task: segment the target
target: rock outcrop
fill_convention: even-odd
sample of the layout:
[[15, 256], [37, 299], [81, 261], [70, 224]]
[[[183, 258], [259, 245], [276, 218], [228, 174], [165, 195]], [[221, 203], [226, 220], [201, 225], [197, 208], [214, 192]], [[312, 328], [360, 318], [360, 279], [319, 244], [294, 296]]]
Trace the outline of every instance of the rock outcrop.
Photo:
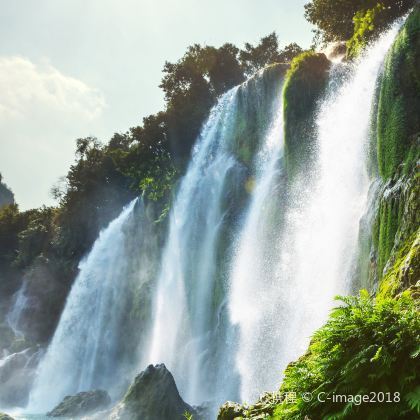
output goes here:
[[81, 392], [73, 396], [66, 396], [62, 402], [46, 415], [50, 417], [71, 417], [75, 416], [77, 417], [87, 415], [107, 408], [111, 403], [110, 397], [106, 391], [102, 390], [94, 390], [86, 392]]
[[0, 420], [14, 420], [13, 418], [8, 415], [4, 413], [2, 413], [0, 411]]
[[283, 91], [284, 134], [286, 171], [289, 177], [293, 178], [303, 170], [307, 173], [309, 166], [313, 159], [316, 147], [317, 135], [314, 123], [319, 101], [324, 93], [328, 82], [330, 62], [324, 54], [307, 51], [294, 58], [287, 73]]
[[244, 417], [244, 407], [239, 404], [234, 402], [228, 401], [220, 407], [218, 415], [218, 420], [235, 420], [235, 419]]
[[116, 409], [117, 418], [124, 420], [160, 420], [164, 419], [179, 420], [185, 420], [187, 414], [191, 414], [194, 420], [198, 420], [199, 416], [196, 410], [188, 404], [182, 400], [172, 375], [167, 369], [164, 364], [154, 365], [150, 365], [141, 373], [135, 378], [134, 382], [130, 387], [123, 400]]

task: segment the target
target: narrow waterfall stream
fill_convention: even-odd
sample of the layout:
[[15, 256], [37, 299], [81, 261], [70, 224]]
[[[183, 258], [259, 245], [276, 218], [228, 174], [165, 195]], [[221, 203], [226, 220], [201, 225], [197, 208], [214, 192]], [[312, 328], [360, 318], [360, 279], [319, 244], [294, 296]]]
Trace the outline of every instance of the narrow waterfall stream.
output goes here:
[[137, 343], [130, 343], [124, 334], [124, 330], [134, 290], [133, 281], [137, 283], [141, 281], [139, 261], [136, 255], [139, 250], [137, 241], [131, 241], [131, 235], [136, 236], [136, 228], [144, 215], [144, 202], [136, 199], [129, 204], [115, 220], [110, 223], [108, 227], [101, 232], [87, 258], [80, 263], [80, 272], [72, 288], [55, 334], [46, 354], [39, 366], [37, 377], [30, 396], [29, 411], [34, 413], [48, 411], [65, 396], [96, 388], [107, 389], [111, 395], [118, 396], [124, 391], [131, 378], [130, 364], [124, 359], [131, 353], [135, 355]]
[[[227, 273], [219, 256], [221, 245], [227, 253], [229, 249], [226, 226], [230, 223], [232, 207], [239, 207], [248, 200], [242, 198], [248, 185], [253, 183], [253, 158], [245, 166], [241, 161], [236, 143], [244, 130], [244, 126], [254, 124], [255, 128], [250, 138], [251, 144], [245, 144], [243, 148], [259, 148], [262, 143], [265, 148], [264, 137], [268, 135], [273, 145], [265, 154], [271, 154], [277, 160], [276, 154], [280, 144], [280, 137], [273, 135], [270, 130], [272, 118], [281, 119], [281, 111], [275, 105], [281, 96], [281, 78], [270, 85], [272, 92], [267, 96], [267, 75], [259, 74], [245, 84], [226, 93], [212, 111], [195, 148], [191, 164], [181, 184], [171, 215], [168, 239], [163, 255], [161, 272], [158, 280], [155, 319], [150, 353], [148, 361], [165, 363], [172, 372], [186, 400], [195, 404], [210, 400], [219, 402], [227, 397], [232, 398], [237, 396], [237, 382], [232, 366], [228, 361], [234, 353], [234, 341], [232, 336], [228, 339], [230, 327], [224, 323], [226, 296], [218, 297], [225, 287]], [[254, 120], [246, 121], [249, 116]]]

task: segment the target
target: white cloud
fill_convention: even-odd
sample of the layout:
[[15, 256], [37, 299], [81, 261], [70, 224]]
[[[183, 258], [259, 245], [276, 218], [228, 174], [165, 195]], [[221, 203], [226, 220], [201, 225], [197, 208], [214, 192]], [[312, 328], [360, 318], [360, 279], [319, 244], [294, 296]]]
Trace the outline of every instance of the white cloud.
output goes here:
[[0, 56], [0, 171], [15, 194], [18, 203], [23, 210], [43, 204], [52, 204], [50, 189], [59, 177], [66, 174], [74, 158], [75, 139], [91, 135], [100, 134], [103, 123], [105, 103], [104, 95], [98, 90], [77, 79], [64, 74], [47, 62], [36, 64], [26, 58], [15, 56]]
[[43, 113], [48, 116], [50, 110], [78, 115], [87, 119], [93, 119], [101, 113], [105, 106], [105, 101], [101, 92], [72, 77], [65, 75], [48, 63], [36, 64], [25, 58], [16, 56], [10, 57], [0, 57], [0, 118], [4, 119], [15, 118], [24, 118], [30, 115]]

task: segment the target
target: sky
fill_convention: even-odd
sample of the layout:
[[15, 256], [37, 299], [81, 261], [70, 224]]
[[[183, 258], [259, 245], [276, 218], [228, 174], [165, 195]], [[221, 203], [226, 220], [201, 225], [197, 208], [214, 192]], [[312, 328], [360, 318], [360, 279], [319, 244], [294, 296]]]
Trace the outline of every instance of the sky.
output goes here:
[[114, 132], [122, 132], [141, 123], [142, 118], [163, 109], [163, 95], [158, 87], [165, 60], [175, 62], [182, 56], [188, 46], [195, 43], [218, 46], [230, 41], [241, 48], [245, 42], [256, 43], [262, 37], [276, 30], [281, 46], [295, 41], [303, 47], [309, 46], [312, 36], [311, 27], [303, 18], [305, 0], [66, 0], [0, 0], [0, 170], [6, 183], [12, 189], [21, 210], [55, 204], [49, 191], [61, 176], [65, 176], [74, 159], [75, 139], [93, 135], [106, 143]]

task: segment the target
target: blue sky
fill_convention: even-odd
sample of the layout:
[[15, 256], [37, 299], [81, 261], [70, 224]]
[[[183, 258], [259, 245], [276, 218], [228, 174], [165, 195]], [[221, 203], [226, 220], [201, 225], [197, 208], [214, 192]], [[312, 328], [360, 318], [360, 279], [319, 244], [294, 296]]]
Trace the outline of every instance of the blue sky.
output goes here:
[[13, 190], [21, 210], [53, 203], [49, 190], [59, 177], [65, 175], [74, 158], [75, 138], [93, 135], [106, 142], [115, 131], [125, 131], [130, 127], [138, 124], [144, 116], [163, 108], [163, 96], [158, 86], [165, 60], [175, 61], [182, 56], [189, 44], [198, 43], [218, 46], [228, 41], [242, 47], [245, 41], [254, 43], [272, 31], [276, 31], [282, 44], [296, 42], [305, 47], [309, 46], [311, 38], [311, 27], [303, 17], [305, 0], [153, 0], [0, 0], [0, 170], [6, 182]]

